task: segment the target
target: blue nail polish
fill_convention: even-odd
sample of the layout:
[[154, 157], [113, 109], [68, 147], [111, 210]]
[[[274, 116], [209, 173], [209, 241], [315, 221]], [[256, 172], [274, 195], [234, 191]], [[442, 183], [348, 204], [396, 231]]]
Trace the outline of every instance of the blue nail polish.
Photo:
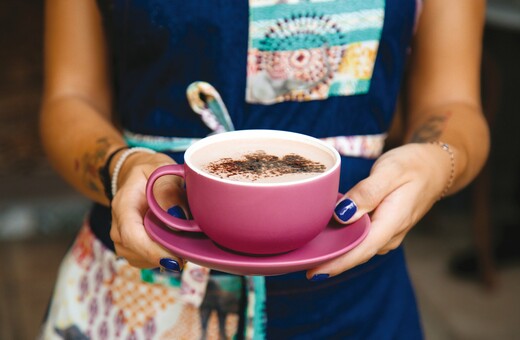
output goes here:
[[175, 272], [179, 272], [181, 271], [180, 266], [178, 262], [172, 259], [168, 258], [164, 258], [160, 259], [160, 266], [169, 271]]
[[351, 219], [354, 214], [356, 213], [357, 209], [357, 207], [355, 203], [351, 200], [347, 198], [347, 199], [344, 200], [338, 203], [335, 209], [335, 213], [336, 215], [341, 221], [346, 222]]
[[329, 274], [316, 274], [309, 280], [315, 282], [322, 281], [329, 278]]
[[186, 216], [184, 211], [180, 206], [176, 205], [171, 207], [167, 210], [167, 212], [168, 214], [174, 217], [176, 217], [182, 219], [186, 219]]

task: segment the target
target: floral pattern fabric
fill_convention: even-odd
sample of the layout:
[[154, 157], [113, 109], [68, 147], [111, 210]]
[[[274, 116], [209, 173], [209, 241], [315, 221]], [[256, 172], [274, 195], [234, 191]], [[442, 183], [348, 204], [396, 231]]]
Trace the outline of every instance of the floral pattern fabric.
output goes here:
[[250, 0], [249, 39], [246, 100], [250, 103], [269, 104], [286, 101], [322, 100], [332, 96], [344, 96], [368, 93], [382, 30], [385, 12], [385, 0]]
[[89, 227], [86, 223], [82, 228], [75, 242], [62, 263], [60, 270], [48, 316], [41, 330], [40, 339], [187, 339], [214, 339], [233, 338], [237, 333], [240, 314], [246, 312], [240, 310], [240, 300], [243, 282], [240, 277], [227, 275], [211, 276], [201, 304], [198, 308], [182, 298], [182, 290], [187, 288], [183, 283], [180, 275], [168, 273], [161, 273], [157, 270], [140, 270], [129, 265], [126, 260], [119, 258], [102, 244], [92, 233]]

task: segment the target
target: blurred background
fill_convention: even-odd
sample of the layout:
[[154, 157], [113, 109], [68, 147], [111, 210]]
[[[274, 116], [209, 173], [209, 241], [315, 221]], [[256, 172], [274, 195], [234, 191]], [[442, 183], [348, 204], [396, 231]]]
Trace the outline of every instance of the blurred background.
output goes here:
[[[482, 92], [486, 114], [492, 130], [492, 150], [488, 164], [475, 183], [456, 195], [440, 202], [409, 235], [405, 243], [410, 270], [417, 291], [427, 339], [520, 339], [520, 53], [520, 0], [489, 0], [484, 43]], [[38, 140], [37, 119], [42, 83], [42, 23], [43, 0], [2, 0], [0, 4], [0, 339], [34, 339], [50, 298], [61, 258], [70, 244], [88, 208], [88, 202], [76, 193], [55, 174], [46, 161]]]

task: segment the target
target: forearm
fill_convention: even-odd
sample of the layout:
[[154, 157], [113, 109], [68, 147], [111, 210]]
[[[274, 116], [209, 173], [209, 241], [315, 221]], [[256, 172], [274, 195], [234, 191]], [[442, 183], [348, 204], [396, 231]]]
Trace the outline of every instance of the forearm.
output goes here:
[[[412, 49], [412, 56], [410, 60], [410, 69], [407, 86], [408, 92], [406, 103], [407, 119], [406, 138], [407, 142], [430, 142], [436, 140], [449, 144], [454, 157], [453, 183], [448, 193], [453, 193], [462, 188], [474, 179], [483, 166], [489, 151], [489, 133], [487, 123], [482, 112], [480, 96], [480, 76], [482, 41], [485, 12], [485, 0], [459, 0], [455, 2], [448, 0], [432, 0], [425, 3]], [[436, 156], [443, 162], [438, 151]], [[445, 166], [451, 167], [450, 161]], [[449, 168], [445, 171], [451, 172]]]
[[118, 148], [125, 145], [122, 136], [106, 116], [102, 114], [88, 101], [73, 95], [49, 99], [44, 99], [42, 107], [40, 124], [42, 141], [44, 149], [50, 162], [62, 177], [81, 193], [93, 200], [106, 205], [109, 203], [104, 193], [104, 188], [99, 175], [99, 169], [103, 167], [109, 154]]
[[[462, 102], [452, 102], [432, 108], [428, 112], [410, 120], [407, 129], [406, 142], [419, 143], [425, 143], [439, 141], [449, 144], [454, 156], [454, 174], [453, 183], [447, 194], [453, 193], [461, 189], [476, 177], [486, 161], [489, 152], [490, 142], [488, 126], [479, 106]], [[446, 168], [447, 172], [452, 170]]]

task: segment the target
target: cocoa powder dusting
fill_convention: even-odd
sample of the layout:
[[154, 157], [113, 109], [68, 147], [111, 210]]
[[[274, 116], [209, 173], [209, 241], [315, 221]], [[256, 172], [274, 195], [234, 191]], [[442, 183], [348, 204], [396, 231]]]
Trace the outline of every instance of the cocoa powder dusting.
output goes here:
[[261, 178], [269, 178], [276, 177], [288, 174], [307, 173], [321, 173], [326, 170], [326, 166], [321, 163], [313, 161], [296, 154], [288, 154], [282, 157], [268, 154], [264, 151], [259, 150], [245, 155], [241, 159], [223, 158], [209, 163], [206, 167], [206, 171], [223, 178], [231, 178], [235, 176], [242, 176], [247, 178], [253, 182]]

